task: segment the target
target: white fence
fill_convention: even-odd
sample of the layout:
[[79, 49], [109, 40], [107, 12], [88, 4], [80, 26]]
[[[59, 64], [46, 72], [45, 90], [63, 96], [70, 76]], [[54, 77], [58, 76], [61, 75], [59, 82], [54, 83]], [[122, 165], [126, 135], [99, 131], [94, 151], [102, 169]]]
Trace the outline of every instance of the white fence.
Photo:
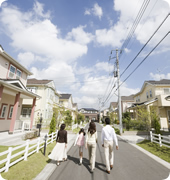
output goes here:
[[162, 145], [167, 147], [170, 148], [170, 136], [162, 136], [159, 134], [155, 134], [151, 132], [153, 131], [150, 131], [150, 135], [151, 141], [152, 142], [158, 143], [160, 146], [161, 148]]
[[[0, 161], [0, 165], [3, 164], [5, 166], [0, 169], [0, 173], [4, 171], [7, 172], [11, 166], [12, 166], [20, 161], [25, 160], [27, 160], [28, 156], [29, 156], [36, 152], [37, 153], [38, 153], [40, 149], [44, 147], [45, 139], [40, 139], [40, 136], [37, 140], [33, 140], [35, 141], [35, 144], [31, 146], [30, 145], [30, 140], [27, 140], [25, 144], [15, 147], [9, 147], [9, 149], [5, 151], [0, 153], [0, 157], [5, 156], [7, 156], [2, 160]], [[56, 140], [57, 132], [49, 135], [47, 133], [47, 140], [46, 145], [50, 144], [51, 143]], [[17, 150], [21, 149], [19, 152], [15, 152]], [[22, 156], [18, 158], [17, 158], [18, 156]], [[13, 159], [14, 157], [15, 159], [15, 160]], [[24, 151], [23, 149], [24, 147]]]

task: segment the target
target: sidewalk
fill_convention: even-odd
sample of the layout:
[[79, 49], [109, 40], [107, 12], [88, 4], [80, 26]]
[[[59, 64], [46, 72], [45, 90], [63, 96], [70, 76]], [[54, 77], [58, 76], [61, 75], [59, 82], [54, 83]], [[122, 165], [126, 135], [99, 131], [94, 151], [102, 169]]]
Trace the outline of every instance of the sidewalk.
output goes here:
[[[57, 167], [56, 162], [52, 160], [51, 161], [51, 162], [47, 164], [44, 168], [40, 173], [41, 174], [38, 174], [36, 178], [32, 179], [35, 180], [48, 180], [48, 179], [53, 172]], [[68, 152], [74, 143], [75, 139], [77, 135], [77, 134], [70, 133], [68, 130], [68, 141], [67, 150]]]

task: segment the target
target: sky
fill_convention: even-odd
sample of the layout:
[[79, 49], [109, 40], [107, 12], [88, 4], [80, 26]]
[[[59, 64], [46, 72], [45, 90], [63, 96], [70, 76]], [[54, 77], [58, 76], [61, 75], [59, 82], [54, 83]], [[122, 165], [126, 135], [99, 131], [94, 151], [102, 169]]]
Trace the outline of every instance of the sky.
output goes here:
[[[65, 93], [72, 94], [73, 102], [78, 104], [78, 108], [87, 108], [105, 109], [109, 107], [110, 103], [118, 101], [118, 94], [117, 87], [118, 79], [114, 75], [114, 71], [117, 71], [116, 57], [119, 61], [120, 83], [119, 87], [121, 96], [128, 96], [136, 93], [140, 91], [144, 82], [150, 80], [170, 79], [170, 37], [169, 33], [170, 29], [170, 18], [167, 13], [170, 13], [170, 0], [95, 0], [97, 1], [89, 0], [25, 0], [5, 0], [0, 7], [0, 43], [5, 51], [7, 53], [34, 74], [28, 78], [44, 79], [53, 80], [55, 84], [57, 92], [65, 94]], [[118, 53], [116, 56], [116, 48]]]

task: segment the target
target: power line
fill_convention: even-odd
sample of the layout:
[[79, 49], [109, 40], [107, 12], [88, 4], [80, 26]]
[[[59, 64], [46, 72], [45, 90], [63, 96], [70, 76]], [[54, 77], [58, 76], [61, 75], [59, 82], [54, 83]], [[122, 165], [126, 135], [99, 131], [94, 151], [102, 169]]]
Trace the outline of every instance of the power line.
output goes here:
[[170, 31], [158, 42], [160, 43], [157, 43], [157, 44], [148, 54], [138, 65], [129, 75], [120, 85], [116, 90], [130, 77], [139, 67], [147, 58], [159, 45], [165, 38], [169, 35]]
[[155, 31], [145, 44], [138, 53], [135, 57], [126, 68], [126, 69], [121, 73], [120, 78], [130, 66], [136, 59], [142, 51], [153, 37], [163, 24], [169, 16], [170, 14], [169, 12], [168, 14], [164, 19], [162, 22]]

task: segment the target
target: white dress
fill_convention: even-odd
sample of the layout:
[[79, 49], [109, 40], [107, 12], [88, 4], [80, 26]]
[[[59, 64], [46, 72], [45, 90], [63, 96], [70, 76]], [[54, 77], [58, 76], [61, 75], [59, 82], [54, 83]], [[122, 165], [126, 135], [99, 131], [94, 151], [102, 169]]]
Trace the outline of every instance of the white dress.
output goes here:
[[61, 143], [57, 142], [57, 143], [53, 149], [51, 153], [48, 157], [51, 159], [55, 160], [56, 161], [63, 161], [64, 158], [66, 161], [67, 157], [67, 148], [65, 147], [65, 143]]

